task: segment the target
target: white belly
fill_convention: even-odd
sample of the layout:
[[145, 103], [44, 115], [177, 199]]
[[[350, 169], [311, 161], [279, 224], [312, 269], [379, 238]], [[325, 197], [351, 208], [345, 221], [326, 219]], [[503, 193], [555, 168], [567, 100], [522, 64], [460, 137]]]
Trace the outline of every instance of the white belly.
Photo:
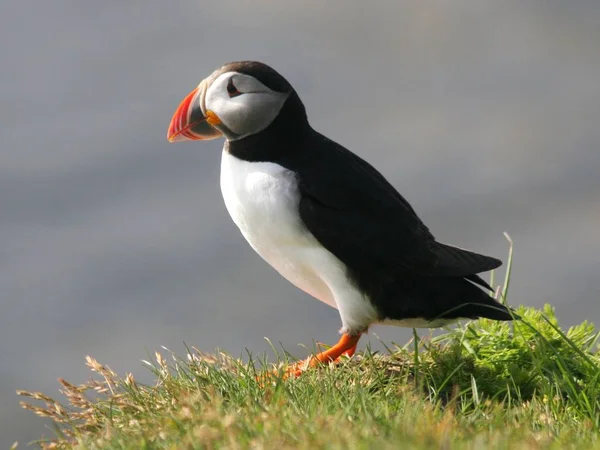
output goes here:
[[361, 331], [377, 319], [376, 311], [368, 299], [348, 281], [344, 265], [332, 254], [319, 244], [301, 222], [298, 212], [299, 197], [294, 173], [277, 164], [266, 162], [245, 162], [224, 151], [222, 156], [221, 175], [221, 189], [228, 212], [246, 239], [256, 252], [283, 276], [299, 288], [316, 298], [339, 310], [342, 321], [342, 331]]
[[385, 325], [389, 325], [401, 327], [414, 328], [435, 328], [444, 327], [448, 325], [452, 324], [456, 322], [461, 319], [439, 319], [429, 320], [421, 318], [412, 318], [410, 319], [395, 320], [393, 319], [386, 319], [380, 322], [381, 324]]

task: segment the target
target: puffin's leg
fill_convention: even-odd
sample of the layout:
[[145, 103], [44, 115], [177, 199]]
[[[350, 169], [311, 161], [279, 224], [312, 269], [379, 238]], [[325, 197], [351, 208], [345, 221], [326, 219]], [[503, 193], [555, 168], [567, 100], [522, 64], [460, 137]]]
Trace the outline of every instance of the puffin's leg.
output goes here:
[[337, 344], [326, 350], [308, 358], [306, 360], [298, 362], [288, 367], [284, 376], [286, 378], [292, 375], [298, 376], [310, 367], [313, 367], [323, 363], [336, 362], [342, 355], [351, 356], [355, 353], [358, 342], [361, 336], [361, 334], [352, 335], [344, 333], [341, 337]]
[[346, 351], [342, 353], [342, 356], [351, 357], [355, 354], [357, 348], [358, 342], [355, 345]]

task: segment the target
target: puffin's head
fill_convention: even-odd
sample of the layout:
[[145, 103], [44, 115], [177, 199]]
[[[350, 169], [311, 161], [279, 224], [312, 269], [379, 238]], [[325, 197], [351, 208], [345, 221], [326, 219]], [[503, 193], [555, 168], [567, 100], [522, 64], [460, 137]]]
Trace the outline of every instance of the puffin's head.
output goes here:
[[[236, 141], [255, 134], [268, 128], [275, 120], [291, 95], [302, 105], [290, 84], [278, 73], [267, 65], [258, 62], [245, 61], [226, 64], [201, 82], [181, 103], [172, 117], [167, 136], [170, 142], [189, 140], [208, 140], [223, 136], [229, 141]], [[304, 111], [302, 106], [302, 116]]]

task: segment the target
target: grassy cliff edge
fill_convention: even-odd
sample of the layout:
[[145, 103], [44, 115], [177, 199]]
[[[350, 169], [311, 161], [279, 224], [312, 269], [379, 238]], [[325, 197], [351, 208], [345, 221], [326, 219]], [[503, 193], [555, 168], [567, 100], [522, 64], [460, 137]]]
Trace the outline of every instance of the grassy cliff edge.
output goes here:
[[[144, 361], [157, 378], [154, 385], [139, 384], [130, 373], [123, 378], [89, 356], [86, 361], [94, 375], [88, 383], [76, 385], [60, 379], [66, 404], [41, 393], [19, 391], [26, 399], [21, 405], [56, 423], [55, 436], [37, 443], [44, 448], [178, 449], [245, 448], [421, 449], [436, 448], [479, 449], [600, 448], [600, 334], [588, 321], [564, 331], [559, 327], [552, 307], [546, 305], [543, 310], [521, 307], [516, 310], [523, 320], [507, 323], [484, 319], [460, 325], [438, 336], [414, 340], [403, 347], [388, 348], [386, 355], [367, 350], [338, 364], [311, 369], [295, 380], [263, 375], [274, 367], [263, 359], [244, 362], [222, 353], [210, 356], [191, 347], [183, 358], [169, 351], [156, 354], [153, 362]], [[283, 367], [290, 359], [285, 352], [277, 353], [276, 367]], [[500, 297], [506, 299], [512, 255]]]

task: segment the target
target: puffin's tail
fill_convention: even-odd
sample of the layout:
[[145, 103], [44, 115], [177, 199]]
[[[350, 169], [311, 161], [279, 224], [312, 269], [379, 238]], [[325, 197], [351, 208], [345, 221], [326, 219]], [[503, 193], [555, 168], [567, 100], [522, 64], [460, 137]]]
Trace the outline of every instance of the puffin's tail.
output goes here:
[[472, 319], [485, 318], [502, 321], [507, 321], [520, 318], [512, 311], [489, 295], [492, 289], [478, 275], [470, 275], [465, 277], [438, 277], [415, 276], [396, 280], [393, 284], [387, 286], [378, 303], [383, 316], [392, 319], [423, 318], [430, 321], [438, 319], [455, 319], [468, 318]]
[[473, 283], [482, 284], [477, 281], [482, 280], [478, 277], [472, 276], [462, 280], [454, 280], [453, 289], [450, 291], [452, 307], [441, 313], [439, 317], [450, 318], [465, 317], [475, 319], [480, 317], [485, 318], [502, 321], [506, 321], [521, 318], [513, 312], [513, 311], [497, 301], [486, 292], [474, 285]]

